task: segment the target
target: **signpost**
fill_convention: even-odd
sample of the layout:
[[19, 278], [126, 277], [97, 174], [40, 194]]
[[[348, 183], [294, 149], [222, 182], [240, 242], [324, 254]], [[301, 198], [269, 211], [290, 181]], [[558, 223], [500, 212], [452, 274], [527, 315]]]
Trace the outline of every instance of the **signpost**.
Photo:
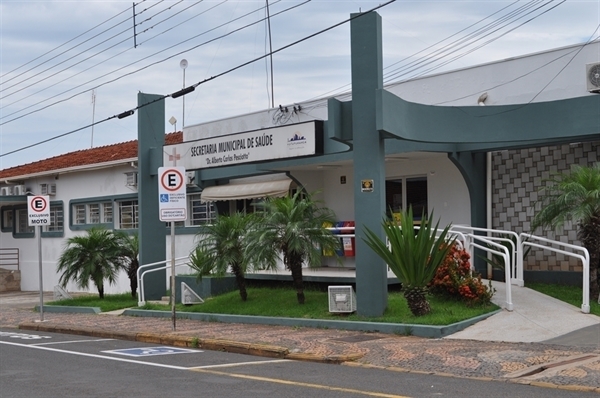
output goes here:
[[28, 222], [28, 226], [37, 226], [38, 253], [39, 271], [40, 311], [40, 322], [44, 322], [43, 305], [43, 280], [42, 257], [41, 238], [42, 226], [51, 224], [50, 215], [50, 203], [49, 196], [27, 196]]
[[170, 287], [171, 293], [172, 327], [175, 332], [176, 329], [175, 290], [175, 222], [187, 220], [186, 179], [185, 167], [176, 167], [178, 156], [173, 148], [173, 154], [168, 158], [174, 163], [172, 167], [158, 167], [159, 185], [159, 207], [160, 221], [171, 222], [171, 268]]

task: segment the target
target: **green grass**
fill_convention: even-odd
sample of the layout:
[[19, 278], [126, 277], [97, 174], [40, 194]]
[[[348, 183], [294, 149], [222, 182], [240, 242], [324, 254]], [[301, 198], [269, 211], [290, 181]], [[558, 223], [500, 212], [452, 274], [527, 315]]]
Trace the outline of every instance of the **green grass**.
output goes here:
[[[540, 283], [527, 283], [526, 287], [573, 305], [581, 309], [582, 301], [582, 287]], [[600, 316], [600, 304], [596, 301], [590, 299], [590, 313], [596, 315]]]
[[[446, 325], [478, 316], [498, 309], [496, 305], [467, 307], [463, 302], [456, 301], [430, 296], [429, 300], [432, 310], [430, 314], [420, 317], [413, 316], [410, 312], [402, 294], [397, 292], [390, 292], [388, 298], [388, 308], [383, 316], [374, 318], [364, 317], [354, 314], [329, 314], [327, 292], [312, 290], [305, 290], [306, 301], [304, 305], [298, 305], [295, 292], [291, 289], [258, 287], [248, 289], [248, 298], [246, 302], [241, 301], [238, 290], [207, 299], [205, 303], [188, 306], [177, 304], [177, 312], [195, 312], [221, 314], [250, 315], [276, 317], [285, 317], [296, 318], [379, 322], [436, 325]], [[146, 304], [143, 309], [166, 310], [171, 310], [167, 305]]]
[[136, 298], [132, 298], [130, 293], [122, 293], [124, 294], [109, 295], [105, 295], [104, 299], [100, 299], [98, 295], [87, 295], [65, 300], [47, 302], [46, 305], [69, 306], [99, 307], [102, 312], [106, 312], [124, 308], [137, 307], [138, 303]]

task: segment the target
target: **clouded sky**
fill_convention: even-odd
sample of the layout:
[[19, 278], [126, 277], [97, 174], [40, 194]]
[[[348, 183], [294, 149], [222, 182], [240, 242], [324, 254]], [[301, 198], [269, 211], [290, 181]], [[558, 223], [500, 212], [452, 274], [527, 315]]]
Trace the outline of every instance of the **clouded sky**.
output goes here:
[[[268, 0], [271, 38], [269, 43], [266, 1], [188, 0], [137, 1], [134, 10], [131, 1], [54, 1], [0, 0], [0, 156], [0, 169], [31, 162], [71, 151], [90, 148], [92, 141], [92, 127], [13, 154], [7, 153], [92, 124], [136, 107], [138, 93], [169, 94], [183, 88], [184, 74], [179, 62], [186, 58], [185, 86], [201, 82], [268, 53], [270, 47], [276, 50], [348, 19], [351, 13], [365, 11], [384, 3], [380, 1], [326, 1]], [[384, 78], [386, 83], [584, 42], [597, 37], [600, 20], [600, 0], [468, 1], [398, 1], [382, 6]], [[271, 103], [286, 105], [349, 90], [350, 76], [350, 25], [346, 23], [273, 55], [273, 93], [270, 78], [270, 58], [263, 59], [199, 85], [194, 92], [185, 96], [185, 124], [189, 125], [270, 108]], [[93, 127], [93, 146], [100, 146], [137, 138], [137, 117], [109, 120]], [[168, 121], [172, 115], [177, 119], [176, 129], [181, 130], [183, 117], [183, 99], [166, 98], [165, 131], [174, 131]]]

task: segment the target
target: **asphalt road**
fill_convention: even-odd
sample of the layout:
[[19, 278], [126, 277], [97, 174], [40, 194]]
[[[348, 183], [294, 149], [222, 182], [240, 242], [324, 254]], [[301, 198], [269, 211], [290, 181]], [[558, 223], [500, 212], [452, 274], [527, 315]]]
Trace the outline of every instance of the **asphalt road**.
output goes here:
[[81, 336], [2, 329], [0, 333], [0, 397], [228, 397], [399, 397], [403, 396], [418, 397], [575, 397], [598, 396], [592, 393], [573, 392], [500, 382], [488, 382], [418, 374], [400, 373], [385, 370], [284, 360], [220, 352], [161, 346], [136, 342], [94, 338]]

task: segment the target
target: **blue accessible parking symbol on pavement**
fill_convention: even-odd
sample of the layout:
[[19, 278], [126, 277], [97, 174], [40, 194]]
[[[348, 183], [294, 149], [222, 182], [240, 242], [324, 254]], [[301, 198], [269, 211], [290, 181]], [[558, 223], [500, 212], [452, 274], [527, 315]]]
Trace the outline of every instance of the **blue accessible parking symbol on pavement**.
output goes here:
[[141, 348], [135, 348], [103, 351], [103, 353], [109, 353], [128, 356], [135, 357], [140, 357], [162, 355], [176, 354], [187, 353], [197, 353], [203, 351], [196, 350], [179, 348], [169, 347], [145, 347]]

